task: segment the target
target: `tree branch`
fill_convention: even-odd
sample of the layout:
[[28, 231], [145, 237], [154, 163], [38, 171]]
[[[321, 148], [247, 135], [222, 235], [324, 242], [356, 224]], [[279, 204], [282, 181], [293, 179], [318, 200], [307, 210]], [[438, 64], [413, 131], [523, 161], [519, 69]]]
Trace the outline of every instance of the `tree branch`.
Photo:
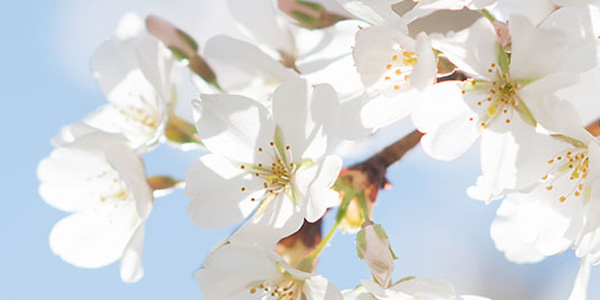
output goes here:
[[374, 184], [379, 189], [383, 188], [388, 182], [385, 176], [388, 167], [401, 159], [406, 153], [417, 145], [424, 134], [415, 130], [368, 159], [362, 162], [349, 167], [348, 170], [354, 171], [358, 171], [366, 175], [370, 184]]
[[600, 119], [598, 119], [594, 121], [586, 126], [585, 129], [592, 134], [592, 135], [597, 137], [600, 136]]

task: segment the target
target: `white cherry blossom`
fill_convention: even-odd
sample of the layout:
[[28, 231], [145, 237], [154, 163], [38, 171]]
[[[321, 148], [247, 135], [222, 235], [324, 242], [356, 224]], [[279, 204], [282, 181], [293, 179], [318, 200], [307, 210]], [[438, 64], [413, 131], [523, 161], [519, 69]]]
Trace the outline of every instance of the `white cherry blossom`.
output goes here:
[[[50, 246], [53, 252], [67, 262], [79, 267], [92, 268], [102, 267], [121, 259], [120, 272], [122, 280], [126, 282], [135, 282], [143, 276], [142, 257], [144, 234], [144, 221], [152, 208], [152, 191], [146, 180], [143, 164], [137, 154], [129, 147], [128, 142], [122, 135], [103, 132], [89, 128], [74, 131], [73, 141], [68, 142], [69, 138], [62, 139], [63, 144], [55, 149], [49, 157], [41, 161], [38, 168], [38, 176], [41, 182], [39, 190], [41, 196], [49, 204], [61, 210], [74, 213], [59, 221], [54, 227], [50, 235]], [[74, 127], [87, 127], [82, 124], [75, 124]]]
[[131, 143], [132, 147], [143, 150], [156, 145], [160, 138], [169, 115], [168, 107], [172, 92], [171, 73], [173, 61], [169, 50], [156, 39], [143, 31], [143, 22], [136, 17], [129, 15], [123, 20], [116, 37], [104, 43], [94, 54], [92, 58], [92, 66], [94, 70], [94, 74], [102, 91], [106, 96], [110, 103], [85, 118], [84, 122], [96, 128], [113, 133], [122, 133]]
[[231, 300], [235, 299], [288, 300], [339, 300], [343, 299], [340, 291], [324, 277], [301, 271], [290, 266], [283, 258], [271, 250], [256, 248], [241, 247], [230, 244], [219, 248], [205, 259], [202, 269], [196, 272], [196, 277], [205, 300]]
[[367, 90], [374, 98], [365, 104], [361, 116], [364, 126], [374, 128], [385, 126], [409, 114], [415, 106], [418, 94], [423, 90], [435, 82], [436, 68], [436, 60], [428, 38], [424, 33], [418, 35], [416, 41], [399, 31], [381, 26], [371, 26], [358, 32], [356, 38], [356, 45], [354, 49], [354, 56], [361, 79]]
[[247, 245], [272, 245], [280, 239], [298, 230], [304, 219], [310, 222], [318, 220], [328, 208], [337, 204], [339, 195], [330, 188], [338, 176], [342, 163], [340, 157], [327, 155], [327, 127], [333, 124], [326, 116], [337, 109], [337, 96], [331, 87], [325, 85], [309, 86], [305, 80], [295, 80], [284, 83], [273, 94], [273, 115], [263, 106], [254, 100], [240, 96], [224, 95], [202, 95], [202, 100], [194, 102], [194, 108], [198, 116], [196, 126], [203, 143], [214, 154], [205, 155], [189, 169], [186, 175], [186, 196], [193, 199], [187, 211], [189, 216], [198, 226], [205, 228], [218, 228], [238, 223], [251, 216], [230, 238], [231, 243]]
[[407, 278], [387, 288], [385, 288], [373, 282], [364, 280], [362, 282], [362, 287], [354, 290], [347, 290], [343, 291], [344, 299], [347, 300], [411, 300], [415, 299], [430, 300], [489, 300], [489, 299], [477, 296], [463, 295], [457, 295], [453, 286], [443, 280], [423, 278]]
[[[510, 60], [499, 44], [493, 27], [487, 20], [481, 19], [468, 29], [451, 36], [449, 40], [436, 42], [445, 55], [461, 69], [475, 77], [462, 83], [446, 82], [434, 85], [426, 92], [412, 116], [415, 124], [420, 130], [427, 133], [421, 141], [425, 151], [438, 159], [452, 160], [465, 152], [477, 138], [482, 135], [481, 157], [483, 177], [478, 180], [478, 190], [471, 190], [470, 195], [488, 201], [499, 196], [500, 190], [518, 188], [515, 176], [515, 156], [518, 151], [530, 154], [535, 151], [535, 145], [526, 142], [535, 134], [535, 123], [548, 127], [555, 117], [548, 108], [558, 101], [553, 93], [559, 89], [577, 82], [577, 73], [585, 70], [575, 58], [595, 62], [595, 57], [582, 55], [566, 44], [569, 35], [551, 26], [547, 28], [536, 28], [524, 17], [514, 16], [510, 23], [512, 42]], [[581, 47], [589, 46], [582, 40]]]

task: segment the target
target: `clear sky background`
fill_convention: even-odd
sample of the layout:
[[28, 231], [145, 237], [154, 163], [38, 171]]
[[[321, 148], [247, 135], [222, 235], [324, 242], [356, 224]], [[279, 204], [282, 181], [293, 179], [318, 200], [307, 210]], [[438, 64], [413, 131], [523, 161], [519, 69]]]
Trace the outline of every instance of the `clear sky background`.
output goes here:
[[[144, 255], [145, 276], [139, 283], [127, 284], [120, 282], [117, 263], [101, 269], [82, 269], [71, 266], [52, 254], [48, 245], [48, 235], [54, 223], [67, 215], [43, 203], [37, 192], [38, 184], [36, 173], [37, 163], [52, 151], [49, 141], [65, 125], [76, 121], [106, 102], [92, 78], [89, 62], [93, 49], [110, 37], [123, 13], [136, 11], [143, 15], [150, 12], [163, 16], [191, 32], [201, 43], [216, 32], [234, 32], [222, 1], [198, 0], [194, 1], [138, 0], [43, 1], [23, 0], [2, 3], [0, 10], [0, 102], [4, 110], [0, 122], [3, 134], [0, 152], [0, 184], [4, 192], [0, 201], [0, 299], [139, 299], [202, 299], [193, 275], [212, 247], [228, 234], [230, 230], [204, 231], [194, 226], [186, 217], [187, 200], [180, 191], [157, 200], [146, 227], [146, 245]], [[465, 189], [474, 182], [479, 172], [477, 146], [463, 157], [452, 162], [441, 162], [428, 158], [418, 147], [390, 170], [388, 176], [395, 188], [382, 192], [375, 210], [375, 220], [383, 224], [399, 257], [394, 275], [395, 280], [412, 275], [445, 279], [453, 283], [459, 292], [483, 295], [499, 300], [525, 299], [566, 300], [579, 265], [571, 250], [534, 265], [519, 265], [508, 262], [495, 247], [488, 233], [498, 204], [487, 206], [466, 196]], [[355, 255], [353, 234], [338, 234], [324, 251], [318, 270], [342, 289], [351, 288], [369, 277], [367, 268]], [[168, 174], [181, 177], [201, 152], [182, 153], [164, 145], [144, 157], [150, 175]], [[362, 158], [408, 132], [410, 124], [404, 122], [376, 136], [373, 147], [353, 160]], [[589, 299], [600, 299], [600, 267], [592, 271]], [[331, 218], [326, 218], [325, 229], [331, 225]]]

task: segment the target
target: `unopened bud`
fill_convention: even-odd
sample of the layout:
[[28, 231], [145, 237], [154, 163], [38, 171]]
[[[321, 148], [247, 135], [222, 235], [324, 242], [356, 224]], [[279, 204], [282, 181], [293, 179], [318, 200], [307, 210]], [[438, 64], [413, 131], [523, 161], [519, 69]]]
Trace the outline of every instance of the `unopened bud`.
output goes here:
[[389, 243], [389, 239], [382, 226], [378, 224], [374, 224], [370, 221], [368, 221], [363, 224], [363, 228], [357, 233], [356, 242], [357, 255], [366, 262], [375, 280], [384, 288], [388, 287], [391, 283], [392, 275], [394, 267], [394, 261], [396, 257], [391, 248]]
[[151, 15], [146, 18], [146, 28], [149, 33], [160, 40], [171, 52], [176, 59], [181, 61], [185, 61], [190, 69], [204, 80], [209, 83], [220, 89], [217, 83], [215, 74], [208, 64], [198, 54], [199, 47], [196, 41], [188, 34], [167, 21], [152, 15]]
[[198, 44], [187, 34], [172, 24], [154, 15], [151, 15], [146, 18], [146, 28], [149, 33], [157, 38], [169, 48], [174, 48], [181, 52], [181, 55], [189, 58], [197, 54], [198, 48]]
[[309, 1], [301, 0], [278, 0], [280, 10], [296, 20], [299, 24], [301, 26], [311, 29], [315, 29], [329, 27], [337, 22], [345, 19], [346, 18], [326, 11], [326, 9], [321, 4]]

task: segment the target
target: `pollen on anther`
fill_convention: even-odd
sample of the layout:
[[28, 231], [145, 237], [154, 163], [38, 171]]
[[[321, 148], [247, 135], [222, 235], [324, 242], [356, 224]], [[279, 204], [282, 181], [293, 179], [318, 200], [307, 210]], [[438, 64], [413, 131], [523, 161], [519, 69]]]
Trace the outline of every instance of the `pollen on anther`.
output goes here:
[[391, 80], [391, 77], [390, 76], [386, 76], [385, 79], [387, 81]]
[[461, 91], [463, 95], [464, 94], [467, 92], [464, 90]]
[[394, 55], [392, 58], [393, 61], [397, 61], [398, 59], [398, 55]]
[[241, 165], [240, 167], [241, 169], [245, 169], [245, 165]]
[[[256, 288], [254, 287], [253, 286], [250, 290], [250, 291], [252, 294], [256, 293]], [[254, 198], [253, 199], [254, 201]]]
[[266, 188], [268, 188], [268, 183], [264, 182], [266, 183], [263, 183], [263, 187]]
[[394, 90], [399, 90], [400, 88], [400, 86], [398, 85], [394, 85]]
[[546, 175], [542, 177], [542, 180], [547, 180], [548, 179], [548, 175]]
[[246, 191], [246, 187], [241, 187], [241, 191], [244, 192]]
[[491, 73], [494, 71], [492, 69], [488, 69], [488, 72]]
[[472, 121], [475, 119], [472, 117], [470, 117], [469, 120]]
[[290, 150], [292, 148], [289, 146], [290, 145], [286, 146], [286, 150]]
[[270, 146], [274, 146], [276, 144], [272, 141], [268, 144], [270, 144]]
[[260, 146], [258, 149], [259, 152], [262, 152], [263, 150], [262, 146], [261, 148]]
[[263, 166], [262, 163], [258, 163], [258, 167], [262, 167]]
[[392, 67], [391, 63], [390, 65], [389, 63], [387, 66], [386, 64], [386, 69], [390, 70]]
[[401, 75], [402, 73], [400, 69], [396, 69], [395, 72], [396, 75]]
[[553, 189], [553, 186], [551, 185], [547, 186], [546, 185], [546, 189], [549, 191]]
[[566, 201], [566, 197], [565, 196], [561, 196], [559, 199], [559, 200], [561, 203]]
[[252, 203], [253, 202], [257, 200], [255, 198], [251, 198]]
[[506, 119], [505, 121], [507, 124], [510, 123], [510, 119]]
[[575, 191], [574, 194], [577, 198], [579, 196], [582, 194], [578, 191]]

